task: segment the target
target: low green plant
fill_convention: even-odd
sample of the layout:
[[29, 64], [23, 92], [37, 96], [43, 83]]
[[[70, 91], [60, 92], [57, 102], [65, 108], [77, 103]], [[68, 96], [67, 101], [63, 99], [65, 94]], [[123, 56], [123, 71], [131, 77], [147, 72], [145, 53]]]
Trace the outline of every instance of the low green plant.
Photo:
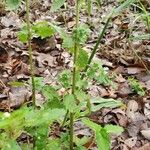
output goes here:
[[143, 86], [140, 84], [138, 80], [132, 77], [130, 77], [128, 78], [129, 84], [133, 90], [135, 92], [141, 96], [144, 96], [145, 94], [145, 92]]
[[[23, 42], [28, 42], [30, 58], [31, 73], [32, 77], [31, 81], [25, 84], [27, 86], [32, 86], [34, 90], [32, 91], [35, 95], [35, 90], [43, 95], [46, 100], [45, 104], [38, 109], [38, 108], [30, 106], [25, 106], [11, 113], [0, 113], [0, 140], [0, 148], [3, 150], [14, 147], [15, 150], [20, 150], [23, 146], [32, 145], [32, 148], [28, 147], [27, 149], [35, 149], [39, 150], [44, 149], [71, 149], [69, 150], [78, 149], [85, 149], [84, 145], [90, 138], [85, 136], [80, 139], [74, 135], [74, 122], [80, 120], [95, 132], [95, 140], [99, 149], [110, 150], [110, 133], [115, 133], [119, 134], [123, 132], [123, 128], [116, 125], [108, 125], [102, 126], [89, 120], [87, 116], [93, 112], [105, 107], [112, 108], [118, 107], [122, 105], [122, 101], [111, 99], [106, 99], [98, 97], [91, 97], [88, 93], [88, 89], [93, 81], [106, 86], [111, 85], [111, 80], [108, 75], [106, 70], [101, 66], [103, 65], [93, 63], [93, 58], [97, 50], [101, 40], [102, 39], [113, 14], [121, 11], [130, 5], [134, 1], [128, 0], [116, 9], [109, 16], [103, 29], [100, 33], [97, 41], [90, 56], [88, 54], [84, 48], [84, 46], [89, 35], [90, 31], [87, 26], [79, 23], [80, 13], [80, 8], [81, 0], [76, 0], [76, 6], [75, 10], [76, 16], [76, 24], [71, 35], [66, 34], [63, 29], [51, 23], [45, 22], [39, 22], [32, 25], [30, 24], [29, 15], [29, 1], [26, 0], [27, 16], [27, 26], [24, 26], [22, 31], [18, 32], [19, 39]], [[44, 83], [44, 79], [34, 77], [32, 56], [31, 41], [33, 37], [47, 38], [52, 36], [56, 31], [63, 40], [62, 46], [70, 52], [73, 56], [73, 71], [67, 70], [63, 71], [58, 77], [57, 86], [52, 86]], [[65, 125], [67, 130], [68, 131], [60, 133], [59, 138], [49, 136], [53, 129], [48, 128], [56, 121], [63, 129]], [[54, 0], [50, 11], [56, 11], [63, 5], [64, 1], [60, 0]], [[17, 142], [23, 132], [33, 139], [25, 144]], [[8, 0], [7, 5], [13, 9], [19, 6], [21, 0]], [[36, 106], [35, 96], [33, 103]], [[4, 139], [11, 139], [7, 141]], [[61, 93], [62, 88], [63, 92]]]

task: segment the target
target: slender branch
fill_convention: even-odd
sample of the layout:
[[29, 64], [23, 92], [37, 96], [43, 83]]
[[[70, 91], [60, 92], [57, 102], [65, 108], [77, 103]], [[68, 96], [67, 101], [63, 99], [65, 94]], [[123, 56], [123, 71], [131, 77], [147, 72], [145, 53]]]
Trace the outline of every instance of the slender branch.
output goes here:
[[[72, 94], [74, 95], [76, 84], [76, 63], [79, 47], [79, 46], [77, 42], [75, 42], [74, 51], [74, 61], [73, 72], [72, 87]], [[73, 136], [74, 132], [73, 131], [74, 117], [74, 113], [70, 113], [70, 150], [73, 150]], [[76, 0], [76, 29], [78, 29], [79, 23], [79, 0]]]
[[31, 36], [31, 31], [30, 16], [30, 0], [26, 0], [26, 15], [27, 19], [26, 17], [27, 24], [28, 36], [28, 46], [29, 56], [30, 70], [31, 75], [32, 89], [32, 101], [34, 106], [36, 106], [35, 101], [35, 88], [34, 73], [33, 58], [33, 53], [31, 45], [31, 38], [32, 34]]
[[83, 72], [84, 72], [81, 77], [81, 79], [83, 79], [87, 70], [88, 70], [89, 66], [93, 59], [94, 55], [95, 55], [99, 45], [104, 35], [108, 25], [111, 19], [111, 16], [113, 15], [110, 15], [107, 20], [103, 29], [100, 33], [97, 41], [90, 56], [88, 60], [88, 62]]

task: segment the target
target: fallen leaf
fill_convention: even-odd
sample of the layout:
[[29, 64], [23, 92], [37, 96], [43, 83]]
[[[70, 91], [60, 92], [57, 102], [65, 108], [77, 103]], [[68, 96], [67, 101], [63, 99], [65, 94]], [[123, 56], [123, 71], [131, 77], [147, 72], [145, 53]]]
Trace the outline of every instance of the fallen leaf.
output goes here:
[[130, 148], [134, 147], [137, 141], [137, 137], [132, 137], [134, 138], [130, 138], [124, 141], [125, 144]]
[[145, 138], [149, 140], [150, 140], [150, 128], [148, 128], [148, 129], [140, 131], [141, 133], [144, 137]]

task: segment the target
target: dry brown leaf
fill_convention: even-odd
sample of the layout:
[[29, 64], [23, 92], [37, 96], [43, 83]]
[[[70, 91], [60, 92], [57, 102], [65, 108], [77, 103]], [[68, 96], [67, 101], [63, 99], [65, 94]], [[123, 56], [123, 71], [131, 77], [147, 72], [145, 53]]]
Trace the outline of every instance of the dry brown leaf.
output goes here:
[[145, 138], [149, 140], [150, 140], [150, 128], [148, 128], [148, 129], [140, 131], [141, 133], [144, 137]]
[[134, 138], [130, 138], [124, 141], [125, 144], [130, 148], [134, 147], [137, 141], [137, 137], [132, 137]]

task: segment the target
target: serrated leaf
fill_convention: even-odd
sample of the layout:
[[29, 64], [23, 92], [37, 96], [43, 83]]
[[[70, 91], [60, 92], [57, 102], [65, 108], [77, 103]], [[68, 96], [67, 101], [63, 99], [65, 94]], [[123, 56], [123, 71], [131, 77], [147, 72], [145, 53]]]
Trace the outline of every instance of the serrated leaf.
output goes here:
[[87, 64], [88, 60], [88, 54], [85, 50], [81, 49], [80, 48], [79, 52], [76, 64], [79, 70], [80, 69], [84, 69]]
[[100, 131], [102, 129], [101, 125], [99, 125], [95, 123], [89, 119], [88, 118], [84, 118], [83, 117], [82, 122], [94, 131], [97, 132], [95, 131]]
[[17, 35], [18, 35], [19, 40], [23, 43], [27, 43], [28, 39], [28, 31], [26, 30], [21, 30], [23, 31], [19, 31]]
[[52, 86], [46, 85], [42, 88], [42, 92], [45, 97], [49, 100], [51, 101], [55, 98], [58, 98], [59, 97], [57, 92], [56, 91]]
[[105, 126], [104, 129], [109, 133], [121, 134], [124, 130], [122, 127], [115, 125], [113, 125], [109, 124]]
[[91, 99], [92, 109], [91, 107], [92, 111], [96, 111], [102, 108], [113, 108], [118, 107], [123, 105], [123, 103], [121, 101], [112, 99], [98, 98], [99, 97]]
[[21, 1], [19, 0], [6, 0], [6, 5], [8, 10], [14, 10], [18, 8], [20, 4]]
[[64, 99], [64, 104], [66, 108], [66, 110], [70, 110], [68, 111], [73, 113], [74, 111], [75, 113], [75, 111], [77, 108], [76, 101], [74, 95], [70, 94], [69, 94], [65, 96]]
[[43, 22], [39, 22], [35, 24], [32, 28], [35, 33], [35, 35], [36, 33], [38, 37], [39, 35], [42, 39], [45, 38], [50, 37], [55, 33], [53, 28], [51, 28], [51, 26], [47, 23], [49, 22], [44, 21]]
[[60, 74], [58, 78], [59, 81], [64, 88], [66, 88], [66, 89], [71, 87], [71, 72], [69, 70], [65, 70], [61, 73]]
[[96, 142], [99, 150], [110, 150], [110, 140], [109, 135], [106, 131], [105, 129], [101, 129], [100, 131], [96, 131], [95, 135], [96, 133]]
[[54, 0], [51, 6], [51, 12], [57, 11], [65, 2], [65, 0]]
[[77, 29], [75, 28], [73, 29], [72, 38], [75, 43], [80, 44], [84, 44], [86, 41], [90, 32], [90, 30], [88, 26], [84, 24], [80, 25]]

